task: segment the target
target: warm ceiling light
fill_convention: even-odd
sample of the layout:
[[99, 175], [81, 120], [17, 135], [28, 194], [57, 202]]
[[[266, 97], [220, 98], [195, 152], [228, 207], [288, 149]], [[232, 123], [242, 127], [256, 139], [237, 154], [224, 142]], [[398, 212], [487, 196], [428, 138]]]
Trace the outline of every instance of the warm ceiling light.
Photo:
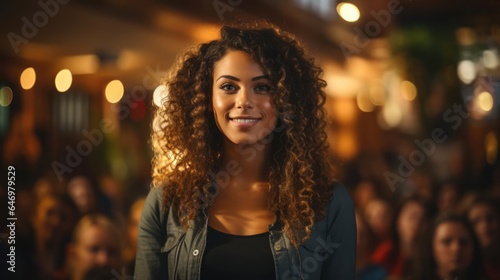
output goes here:
[[476, 77], [476, 68], [474, 62], [470, 60], [462, 60], [458, 65], [457, 73], [459, 78], [462, 82], [466, 84], [470, 84]]
[[402, 121], [403, 117], [403, 114], [401, 108], [395, 103], [387, 103], [383, 108], [381, 113], [384, 122], [387, 127], [392, 128], [399, 126]]
[[67, 69], [63, 69], [56, 75], [55, 82], [56, 89], [60, 92], [65, 92], [71, 87], [72, 81], [72, 75], [71, 71]]
[[25, 90], [29, 90], [30, 89], [34, 86], [36, 79], [36, 75], [35, 71], [33, 67], [28, 67], [30, 68], [27, 68], [21, 73], [20, 80], [21, 87]]
[[495, 49], [488, 49], [490, 50], [485, 50], [483, 51], [483, 55], [482, 57], [484, 66], [489, 69], [493, 69], [497, 68], [499, 64], [499, 60], [497, 52]]
[[410, 101], [414, 100], [417, 95], [417, 91], [416, 87], [412, 82], [408, 81], [403, 81], [401, 85], [401, 92], [402, 96], [405, 100]]
[[485, 92], [481, 92], [477, 97], [477, 100], [479, 108], [486, 112], [488, 112], [493, 108], [494, 102], [493, 98], [490, 92], [484, 91]]
[[370, 87], [369, 92], [369, 97], [371, 102], [375, 105], [380, 106], [384, 105], [385, 101], [385, 88], [381, 85], [374, 85]]
[[362, 92], [361, 92], [357, 95], [356, 99], [358, 107], [361, 111], [366, 112], [371, 112], [373, 111], [375, 106], [374, 105], [371, 101], [369, 95]]
[[121, 100], [124, 94], [124, 87], [121, 81], [119, 80], [114, 80], [110, 82], [106, 85], [105, 92], [105, 96], [108, 102], [112, 103], [116, 103]]
[[348, 22], [353, 22], [357, 21], [360, 17], [360, 12], [357, 6], [354, 5], [354, 4], [342, 2], [337, 5], [337, 11], [338, 13], [342, 18], [343, 19]]

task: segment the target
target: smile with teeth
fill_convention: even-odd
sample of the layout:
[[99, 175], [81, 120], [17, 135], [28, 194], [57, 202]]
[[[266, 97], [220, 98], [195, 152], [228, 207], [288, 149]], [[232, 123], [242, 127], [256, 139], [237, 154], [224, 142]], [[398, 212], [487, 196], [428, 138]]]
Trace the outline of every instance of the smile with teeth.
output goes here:
[[259, 119], [255, 119], [241, 118], [234, 118], [230, 120], [235, 122], [242, 123], [248, 123], [257, 122], [258, 120]]

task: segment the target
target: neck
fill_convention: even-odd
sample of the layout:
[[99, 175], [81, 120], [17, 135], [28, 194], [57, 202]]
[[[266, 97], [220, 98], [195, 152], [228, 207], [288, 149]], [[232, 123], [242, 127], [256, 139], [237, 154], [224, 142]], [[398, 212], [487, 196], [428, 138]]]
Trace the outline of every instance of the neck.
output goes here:
[[412, 244], [409, 242], [400, 242], [400, 251], [403, 255], [404, 256], [410, 256], [411, 254], [412, 248]]
[[256, 143], [251, 145], [238, 145], [226, 140], [224, 144], [224, 155], [220, 172], [224, 173], [230, 177], [230, 181], [240, 181], [248, 183], [264, 182], [268, 181], [267, 175], [265, 171], [265, 166], [268, 159], [268, 154], [271, 146], [260, 143]]
[[439, 278], [443, 280], [452, 280], [461, 279], [457, 273], [455, 273], [445, 270], [440, 270], [442, 271], [438, 271], [439, 275]]
[[44, 238], [37, 237], [35, 240], [38, 253], [39, 252], [43, 252], [45, 253], [50, 252], [54, 252], [54, 251], [57, 247], [58, 243], [53, 241], [42, 239]]

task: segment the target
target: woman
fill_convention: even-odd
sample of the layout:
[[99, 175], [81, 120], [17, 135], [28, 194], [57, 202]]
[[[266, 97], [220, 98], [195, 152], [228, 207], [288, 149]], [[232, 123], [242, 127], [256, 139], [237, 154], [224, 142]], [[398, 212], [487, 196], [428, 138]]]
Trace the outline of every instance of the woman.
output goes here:
[[500, 219], [497, 206], [499, 202], [486, 197], [477, 197], [466, 213], [467, 218], [473, 227], [479, 242], [482, 254], [485, 269], [488, 279], [500, 279]]
[[32, 235], [25, 240], [21, 239], [17, 247], [17, 258], [16, 279], [65, 279], [64, 266], [64, 262], [67, 256], [65, 251], [70, 237], [71, 232], [77, 220], [77, 211], [76, 207], [68, 196], [61, 195], [54, 193], [48, 193], [36, 199], [31, 215]]
[[356, 217], [357, 233], [357, 243], [356, 247], [357, 251], [356, 256], [356, 276], [358, 280], [379, 280], [386, 279], [387, 272], [385, 270], [381, 265], [374, 264], [370, 259], [376, 244], [375, 240], [375, 236], [372, 231], [365, 219], [357, 212], [355, 216]]
[[221, 28], [221, 38], [202, 45], [182, 56], [177, 69], [167, 83], [169, 91], [168, 99], [156, 113], [153, 123], [152, 143], [155, 154], [153, 161], [153, 188], [147, 198], [139, 226], [139, 238], [135, 272], [136, 279], [354, 279], [356, 231], [353, 204], [345, 188], [333, 182], [326, 158], [328, 151], [324, 126], [325, 82], [321, 79], [322, 71], [304, 54], [304, 50], [292, 36], [270, 26], [262, 28], [235, 28], [226, 26]]
[[464, 279], [477, 280], [485, 279], [483, 272], [479, 244], [474, 234], [473, 228], [466, 220], [459, 216], [445, 213], [438, 217], [435, 221], [426, 239], [424, 239], [422, 245], [412, 261], [414, 272], [411, 279], [420, 280], [447, 279], [460, 280]]
[[[87, 214], [80, 219], [74, 229], [72, 239], [67, 249], [68, 255], [66, 260], [69, 279], [74, 280], [97, 279], [104, 279], [105, 272], [122, 275], [122, 258], [121, 254], [122, 242], [119, 227], [109, 218], [101, 214]], [[106, 279], [117, 279], [115, 277]]]
[[426, 228], [432, 214], [431, 204], [428, 201], [417, 196], [412, 196], [403, 200], [399, 205], [392, 232], [392, 238], [383, 242], [377, 246], [371, 258], [373, 263], [382, 265], [388, 271], [388, 275], [394, 279], [401, 279], [407, 272], [407, 262], [415, 248], [415, 244]]

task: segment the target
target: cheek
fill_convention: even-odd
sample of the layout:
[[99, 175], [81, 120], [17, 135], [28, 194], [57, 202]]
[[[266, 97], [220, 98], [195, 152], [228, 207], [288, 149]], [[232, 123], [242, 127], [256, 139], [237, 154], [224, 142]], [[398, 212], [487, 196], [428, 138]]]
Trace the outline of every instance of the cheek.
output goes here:
[[263, 107], [268, 110], [270, 110], [274, 109], [274, 107], [271, 101], [267, 101], [263, 103]]
[[434, 254], [435, 258], [437, 264], [442, 264], [444, 261], [445, 263], [446, 256], [448, 255], [447, 251], [446, 246], [443, 245], [438, 243], [435, 243], [433, 247]]
[[226, 102], [222, 98], [215, 96], [213, 96], [212, 102], [213, 110], [218, 114], [223, 114], [226, 109]]
[[276, 111], [275, 107], [272, 102], [271, 100], [264, 102], [262, 106], [262, 108], [270, 113], [270, 114], [275, 115], [276, 115]]

